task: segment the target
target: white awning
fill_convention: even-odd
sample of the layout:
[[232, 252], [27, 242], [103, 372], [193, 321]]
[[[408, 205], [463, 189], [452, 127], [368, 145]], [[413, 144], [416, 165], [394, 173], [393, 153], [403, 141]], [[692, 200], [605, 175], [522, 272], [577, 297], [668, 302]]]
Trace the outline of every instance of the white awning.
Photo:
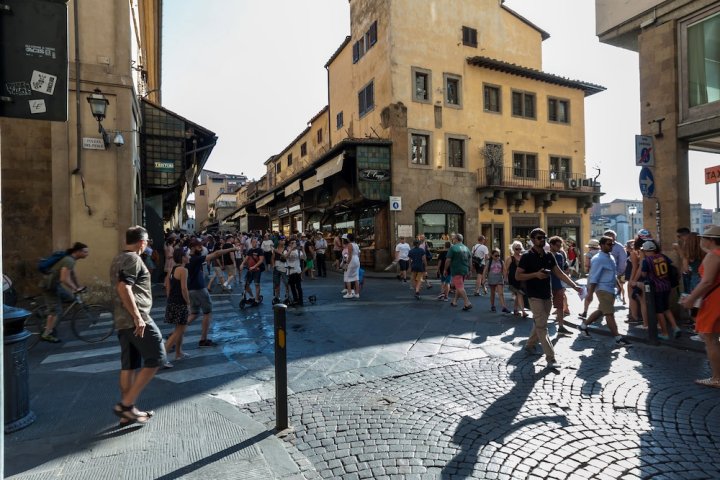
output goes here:
[[317, 168], [317, 173], [316, 175], [318, 180], [322, 180], [331, 176], [341, 171], [343, 167], [344, 153], [341, 153], [340, 155], [322, 165]]
[[286, 187], [284, 192], [285, 196], [286, 197], [287, 197], [300, 190], [301, 186], [301, 181], [302, 180], [298, 179]]
[[268, 204], [273, 201], [275, 197], [274, 193], [271, 194], [266, 196], [261, 199], [256, 203], [256, 207], [259, 208], [264, 206]]
[[228, 220], [236, 220], [241, 217], [247, 215], [246, 209], [244, 208], [242, 208], [227, 219]]
[[322, 179], [318, 179], [317, 175], [315, 175], [303, 181], [302, 184], [303, 191], [305, 191], [306, 192], [323, 184], [323, 180]]

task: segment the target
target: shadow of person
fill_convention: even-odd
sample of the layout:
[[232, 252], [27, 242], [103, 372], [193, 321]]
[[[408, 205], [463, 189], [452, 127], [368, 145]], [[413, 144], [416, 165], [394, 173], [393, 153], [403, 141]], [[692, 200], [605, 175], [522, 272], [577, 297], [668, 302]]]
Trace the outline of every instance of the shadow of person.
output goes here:
[[580, 392], [583, 397], [589, 397], [595, 395], [599, 395], [603, 386], [599, 382], [609, 374], [613, 361], [618, 359], [620, 351], [619, 348], [613, 346], [608, 343], [607, 337], [584, 339], [578, 335], [574, 341], [570, 348], [575, 351], [582, 352], [588, 349], [592, 349], [589, 355], [584, 354], [580, 355], [580, 363], [576, 373], [576, 377], [584, 381]]
[[[491, 442], [502, 444], [507, 436], [520, 429], [533, 424], [554, 422], [566, 427], [569, 423], [564, 415], [548, 415], [529, 417], [514, 422], [523, 407], [526, 403], [537, 382], [553, 371], [548, 368], [536, 373], [533, 361], [522, 349], [514, 353], [508, 360], [510, 371], [509, 380], [513, 383], [512, 388], [489, 406], [478, 419], [463, 415], [452, 437], [452, 442], [460, 446], [460, 451], [442, 468], [441, 479], [460, 479], [472, 476], [480, 449]], [[502, 379], [497, 383], [502, 384]]]

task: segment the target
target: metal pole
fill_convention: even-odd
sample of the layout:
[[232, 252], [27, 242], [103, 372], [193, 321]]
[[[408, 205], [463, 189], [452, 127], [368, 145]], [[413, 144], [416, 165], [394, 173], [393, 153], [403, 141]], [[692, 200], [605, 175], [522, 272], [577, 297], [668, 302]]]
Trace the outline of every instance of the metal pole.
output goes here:
[[720, 212], [720, 183], [716, 182], [716, 212]]
[[275, 361], [275, 383], [276, 405], [276, 429], [278, 432], [288, 428], [287, 379], [287, 363], [286, 340], [286, 314], [287, 306], [283, 304], [277, 304], [273, 306], [274, 316], [274, 333], [275, 343], [274, 347]]
[[657, 318], [655, 304], [655, 296], [654, 298], [655, 290], [654, 285], [649, 281], [644, 282], [644, 294], [646, 306], [648, 329], [648, 342], [655, 345], [659, 344], [657, 326]]

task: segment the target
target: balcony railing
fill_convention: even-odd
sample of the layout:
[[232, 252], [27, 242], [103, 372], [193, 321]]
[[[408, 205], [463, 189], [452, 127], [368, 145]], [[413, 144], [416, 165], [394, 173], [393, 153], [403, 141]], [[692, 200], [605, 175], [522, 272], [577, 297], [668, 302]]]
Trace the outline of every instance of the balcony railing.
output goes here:
[[536, 189], [559, 191], [564, 190], [590, 192], [600, 191], [600, 184], [595, 182], [581, 174], [568, 174], [556, 171], [528, 169], [504, 166], [505, 167], [494, 167], [490, 166], [478, 169], [478, 187], [501, 187], [518, 188], [531, 190]]

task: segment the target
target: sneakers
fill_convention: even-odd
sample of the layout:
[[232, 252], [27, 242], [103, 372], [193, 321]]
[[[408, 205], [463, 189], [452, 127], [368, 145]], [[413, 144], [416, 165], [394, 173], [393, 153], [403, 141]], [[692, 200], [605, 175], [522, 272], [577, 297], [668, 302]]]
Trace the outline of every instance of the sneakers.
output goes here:
[[355, 298], [355, 294], [351, 292], [347, 292], [342, 298], [346, 299], [350, 299]]
[[475, 290], [473, 295], [476, 296], [480, 296], [480, 292], [477, 290]]
[[587, 311], [585, 311], [583, 312], [578, 314], [578, 317], [584, 319], [587, 317]]
[[702, 337], [699, 335], [694, 335], [690, 337], [690, 340], [694, 341], [698, 341], [700, 342], [704, 341]]
[[572, 332], [563, 326], [559, 326], [556, 333], [566, 335], [571, 335], [572, 333]]
[[435, 298], [439, 301], [441, 301], [445, 299], [446, 298], [444, 294], [440, 293], [442, 294], [440, 294]]
[[340, 293], [343, 294], [343, 295], [348, 293], [348, 290], [346, 289], [342, 289]]
[[414, 296], [416, 300], [420, 300], [420, 295], [417, 291], [416, 293], [415, 291]]
[[60, 343], [61, 341], [60, 339], [56, 337], [51, 334], [44, 334], [39, 338], [44, 341], [51, 343]]
[[681, 337], [682, 331], [680, 328], [677, 327], [673, 329], [673, 335], [675, 339], [677, 339]]
[[505, 307], [502, 308], [502, 313], [508, 314], [511, 313], [510, 310]]
[[219, 345], [213, 341], [209, 339], [205, 339], [207, 340], [200, 340], [198, 345], [202, 348], [205, 347], [215, 347]]
[[659, 334], [658, 333], [657, 338], [661, 340], [667, 341], [671, 338], [667, 335]]
[[495, 306], [491, 306], [490, 311], [492, 312], [496, 312], [496, 308]]
[[631, 344], [630, 343], [627, 339], [620, 335], [619, 335], [615, 337], [615, 344], [618, 346], [628, 346]]
[[582, 333], [581, 338], [590, 338], [590, 335], [587, 324], [581, 323], [578, 326], [578, 330]]

